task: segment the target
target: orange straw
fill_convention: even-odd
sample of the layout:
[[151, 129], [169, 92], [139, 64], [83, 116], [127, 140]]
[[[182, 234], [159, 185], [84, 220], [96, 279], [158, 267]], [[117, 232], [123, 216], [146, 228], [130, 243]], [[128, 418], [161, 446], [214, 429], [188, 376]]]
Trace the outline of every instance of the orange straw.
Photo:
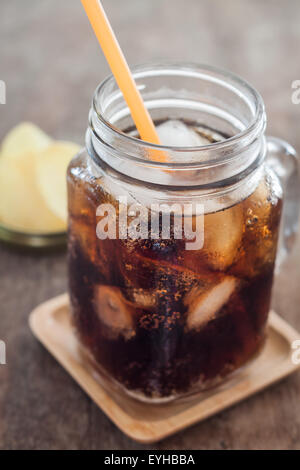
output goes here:
[[[155, 144], [160, 145], [160, 141], [153, 122], [149, 113], [145, 106], [141, 95], [137, 87], [125, 58], [107, 17], [100, 0], [81, 0], [92, 27], [101, 46], [104, 54], [119, 87], [130, 110], [133, 120], [140, 135], [143, 140]], [[157, 151], [151, 150], [151, 158], [157, 161], [164, 162], [168, 161], [166, 154], [161, 151]]]

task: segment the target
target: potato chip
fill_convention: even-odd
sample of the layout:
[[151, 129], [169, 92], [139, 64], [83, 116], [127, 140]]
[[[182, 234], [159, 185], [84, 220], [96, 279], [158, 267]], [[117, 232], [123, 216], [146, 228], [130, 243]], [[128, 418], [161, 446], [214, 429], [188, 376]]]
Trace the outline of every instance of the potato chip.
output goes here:
[[53, 141], [43, 131], [33, 124], [28, 122], [23, 122], [11, 130], [4, 139], [2, 145], [1, 152], [2, 158], [17, 158], [19, 155], [30, 152], [39, 152], [45, 149]]
[[51, 211], [65, 223], [67, 219], [67, 197], [66, 176], [67, 168], [72, 158], [79, 152], [80, 148], [78, 145], [68, 142], [54, 142], [49, 146], [40, 154], [36, 158], [36, 177], [40, 193], [44, 199], [45, 202]]
[[36, 155], [30, 151], [26, 153], [15, 154], [13, 158], [0, 156], [0, 222], [13, 229], [28, 232], [46, 233], [61, 232], [66, 229], [66, 224], [50, 210], [39, 193], [34, 169], [36, 160]]

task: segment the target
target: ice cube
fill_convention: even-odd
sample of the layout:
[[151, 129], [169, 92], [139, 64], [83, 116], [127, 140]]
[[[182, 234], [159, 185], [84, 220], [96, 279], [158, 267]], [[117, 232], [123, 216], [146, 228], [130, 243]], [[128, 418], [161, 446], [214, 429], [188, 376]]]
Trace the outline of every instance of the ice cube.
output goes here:
[[205, 215], [204, 224], [204, 245], [203, 249], [208, 259], [209, 264], [215, 269], [219, 270], [223, 270], [233, 264], [237, 256], [241, 243], [243, 234], [244, 220], [243, 210], [241, 204], [238, 204], [230, 208], [214, 213]]
[[[162, 144], [163, 145], [173, 147], [197, 147], [210, 144], [209, 139], [202, 137], [198, 134], [191, 128], [186, 125], [182, 122], [178, 120], [169, 120], [158, 126], [157, 127], [157, 132]], [[199, 154], [196, 152], [178, 152], [175, 154], [174, 152], [170, 152], [170, 160], [179, 162], [184, 161], [188, 161], [199, 160]]]
[[228, 301], [238, 286], [239, 281], [235, 277], [227, 276], [220, 282], [205, 292], [195, 290], [190, 293], [186, 300], [189, 306], [187, 321], [187, 328], [190, 329], [199, 328], [215, 318], [217, 314]]
[[[238, 204], [232, 207], [212, 213], [207, 213], [207, 209], [213, 208], [211, 204], [204, 203], [204, 244], [202, 248], [197, 250], [187, 249], [185, 243], [185, 248], [180, 254], [182, 258], [184, 266], [185, 266], [202, 275], [207, 269], [215, 271], [214, 276], [217, 272], [222, 273], [229, 267], [239, 260], [241, 249], [244, 230], [244, 216], [242, 204]], [[197, 220], [200, 216], [193, 216], [193, 231], [197, 227], [201, 229], [202, 225], [202, 220]]]
[[133, 320], [133, 311], [130, 305], [123, 296], [121, 292], [118, 288], [103, 285], [95, 286], [93, 303], [99, 318], [104, 325], [108, 328], [108, 335], [114, 338], [121, 334], [127, 339], [129, 339], [135, 335]]
[[250, 277], [257, 275], [267, 266], [272, 267], [276, 255], [277, 239], [277, 230], [280, 220], [280, 206], [277, 208], [278, 200], [280, 194], [272, 191], [268, 180], [263, 179], [258, 186], [252, 195], [247, 198], [244, 202], [245, 224], [245, 230], [243, 244], [246, 248], [243, 252], [237, 263], [234, 267], [234, 271], [237, 275]]
[[210, 142], [207, 138], [202, 137], [189, 127], [181, 121], [177, 120], [168, 120], [156, 128], [158, 134], [161, 141], [162, 145], [168, 146], [183, 147], [190, 147], [201, 146], [209, 144]]

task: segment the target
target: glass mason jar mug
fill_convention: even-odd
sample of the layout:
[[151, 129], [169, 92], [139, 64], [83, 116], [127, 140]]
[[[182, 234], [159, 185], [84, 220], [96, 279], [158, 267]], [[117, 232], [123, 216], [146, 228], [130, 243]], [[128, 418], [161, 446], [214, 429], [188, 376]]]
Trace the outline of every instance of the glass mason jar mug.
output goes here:
[[[182, 64], [162, 64], [135, 68], [134, 75], [144, 100], [156, 124], [167, 137], [172, 133], [177, 142], [187, 138], [194, 146], [156, 146], [138, 139], [129, 111], [113, 78], [109, 78], [99, 86], [94, 97], [86, 139], [86, 148], [70, 163], [68, 175], [69, 215], [69, 265], [70, 295], [74, 325], [84, 351], [107, 384], [117, 386], [130, 395], [140, 400], [158, 403], [193, 394], [217, 385], [239, 370], [259, 353], [264, 345], [278, 238], [281, 254], [289, 245], [297, 226], [297, 162], [294, 150], [283, 141], [265, 137], [265, 113], [262, 99], [254, 89], [238, 77], [211, 67]], [[285, 199], [283, 223], [279, 229], [282, 210], [282, 194], [285, 190], [289, 193]], [[163, 154], [167, 158], [162, 162], [156, 157]]]

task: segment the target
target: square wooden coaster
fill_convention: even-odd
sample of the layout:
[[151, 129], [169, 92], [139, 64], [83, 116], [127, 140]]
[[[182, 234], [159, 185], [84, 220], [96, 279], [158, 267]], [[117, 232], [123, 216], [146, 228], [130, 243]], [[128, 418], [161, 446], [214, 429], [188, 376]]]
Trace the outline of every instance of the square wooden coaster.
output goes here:
[[115, 390], [107, 390], [95, 372], [79, 352], [78, 341], [71, 326], [68, 296], [65, 294], [39, 305], [31, 314], [29, 321], [32, 332], [104, 412], [126, 435], [141, 443], [151, 443], [156, 442], [206, 418], [215, 414], [248, 397], [297, 370], [300, 365], [293, 364], [291, 356], [292, 352], [291, 345], [294, 340], [300, 339], [300, 334], [274, 312], [270, 312], [268, 340], [261, 354], [224, 387], [200, 395], [192, 399], [160, 405], [144, 404], [125, 396]]

